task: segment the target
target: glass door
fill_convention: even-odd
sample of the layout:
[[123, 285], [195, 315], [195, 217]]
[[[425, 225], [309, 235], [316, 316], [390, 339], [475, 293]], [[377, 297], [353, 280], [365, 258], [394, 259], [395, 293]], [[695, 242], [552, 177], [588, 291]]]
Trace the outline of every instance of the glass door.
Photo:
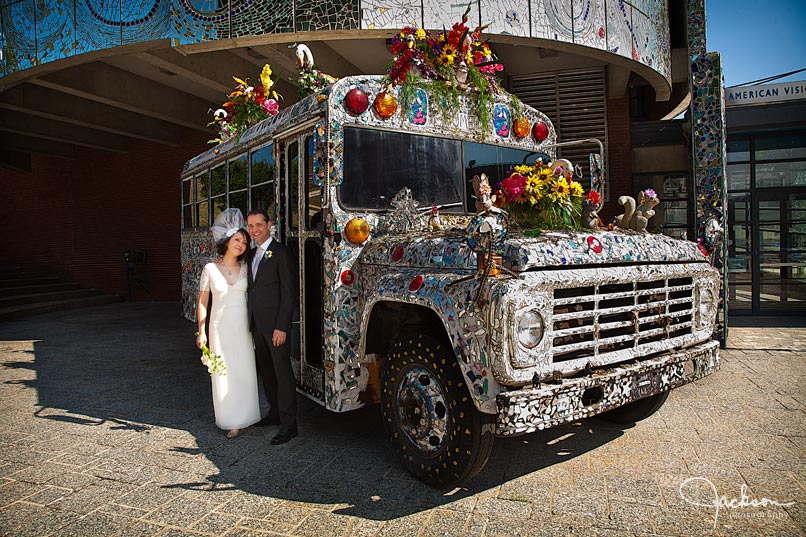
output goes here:
[[757, 247], [755, 251], [758, 262], [754, 269], [754, 312], [761, 314], [785, 311], [806, 310], [806, 189], [791, 189], [779, 190], [756, 191], [758, 196], [756, 241]]

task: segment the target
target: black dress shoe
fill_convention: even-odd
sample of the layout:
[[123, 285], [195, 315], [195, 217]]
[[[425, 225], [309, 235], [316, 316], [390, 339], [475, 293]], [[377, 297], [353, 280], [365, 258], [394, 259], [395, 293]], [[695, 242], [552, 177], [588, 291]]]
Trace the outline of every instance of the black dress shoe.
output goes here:
[[267, 415], [258, 422], [253, 425], [259, 427], [264, 427], [274, 425], [281, 425], [280, 417], [274, 417], [270, 415]]
[[296, 427], [288, 429], [283, 430], [282, 428], [271, 440], [271, 445], [278, 445], [286, 443], [298, 435], [298, 431]]

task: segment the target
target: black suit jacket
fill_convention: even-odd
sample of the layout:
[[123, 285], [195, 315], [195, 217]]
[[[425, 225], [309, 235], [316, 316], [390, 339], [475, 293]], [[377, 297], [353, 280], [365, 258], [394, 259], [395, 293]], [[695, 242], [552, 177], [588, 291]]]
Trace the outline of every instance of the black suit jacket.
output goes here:
[[294, 285], [294, 278], [292, 270], [292, 261], [289, 250], [283, 245], [273, 239], [267, 251], [273, 253], [267, 258], [265, 253], [257, 271], [257, 277], [253, 280], [252, 263], [257, 249], [251, 249], [247, 257], [248, 277], [248, 309], [251, 328], [271, 338], [275, 329], [282, 331], [289, 335], [290, 331], [295, 300]]

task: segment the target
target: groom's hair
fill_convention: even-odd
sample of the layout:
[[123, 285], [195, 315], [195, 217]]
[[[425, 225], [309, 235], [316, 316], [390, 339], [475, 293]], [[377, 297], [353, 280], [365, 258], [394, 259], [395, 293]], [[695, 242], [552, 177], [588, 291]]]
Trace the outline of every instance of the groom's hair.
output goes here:
[[253, 209], [247, 214], [247, 218], [250, 216], [259, 215], [263, 216], [266, 222], [271, 222], [271, 219], [268, 214], [266, 210], [262, 209]]

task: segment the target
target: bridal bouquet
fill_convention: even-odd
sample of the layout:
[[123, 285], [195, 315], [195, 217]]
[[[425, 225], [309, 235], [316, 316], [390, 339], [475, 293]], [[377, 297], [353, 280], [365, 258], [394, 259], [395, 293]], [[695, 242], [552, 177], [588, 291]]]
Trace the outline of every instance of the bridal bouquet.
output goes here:
[[220, 355], [211, 352], [205, 343], [201, 348], [202, 352], [201, 361], [208, 369], [208, 373], [212, 376], [213, 374], [226, 375], [226, 365]]

